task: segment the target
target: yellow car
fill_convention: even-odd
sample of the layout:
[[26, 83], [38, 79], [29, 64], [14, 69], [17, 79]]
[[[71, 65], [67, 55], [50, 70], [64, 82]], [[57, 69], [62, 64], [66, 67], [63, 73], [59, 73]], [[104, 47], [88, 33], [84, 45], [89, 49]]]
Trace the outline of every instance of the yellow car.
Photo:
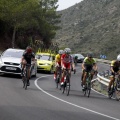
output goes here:
[[45, 53], [36, 53], [37, 65], [37, 70], [46, 71], [50, 73], [54, 73], [55, 69], [55, 54]]

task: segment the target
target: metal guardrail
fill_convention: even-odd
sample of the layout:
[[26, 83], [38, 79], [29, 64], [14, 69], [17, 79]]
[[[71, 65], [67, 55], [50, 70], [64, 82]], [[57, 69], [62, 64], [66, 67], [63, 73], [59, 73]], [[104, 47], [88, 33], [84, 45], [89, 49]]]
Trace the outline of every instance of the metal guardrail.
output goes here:
[[102, 73], [98, 73], [97, 76], [97, 80], [101, 83], [107, 86], [108, 86], [108, 85], [110, 81], [109, 77], [110, 75], [110, 71], [108, 70], [106, 71], [105, 71]]
[[[108, 86], [108, 85], [110, 81], [109, 77], [110, 75], [110, 71], [108, 70], [104, 71], [102, 73], [98, 73], [97, 76], [97, 80], [101, 83], [106, 86]], [[110, 60], [98, 59], [97, 58], [97, 62], [101, 62], [109, 64], [112, 62]]]
[[109, 60], [101, 59], [97, 59], [96, 57], [96, 61], [99, 62], [101, 62], [109, 64], [112, 62]]

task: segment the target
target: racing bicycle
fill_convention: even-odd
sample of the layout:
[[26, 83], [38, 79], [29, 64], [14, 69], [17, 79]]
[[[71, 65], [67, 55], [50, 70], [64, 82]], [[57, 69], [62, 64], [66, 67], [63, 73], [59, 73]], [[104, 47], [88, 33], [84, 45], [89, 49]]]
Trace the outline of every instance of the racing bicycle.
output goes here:
[[68, 96], [70, 91], [70, 76], [71, 76], [69, 72], [69, 69], [65, 69], [65, 75], [64, 79], [64, 83], [61, 87], [63, 95], [65, 91], [67, 96]]
[[[57, 89], [60, 84], [61, 76], [62, 72], [61, 67], [58, 67], [58, 70], [56, 80], [56, 87]], [[61, 87], [60, 88], [61, 90]]]
[[118, 102], [120, 99], [120, 72], [117, 76], [116, 74], [115, 80], [112, 85], [111, 91], [108, 92], [108, 96], [111, 100], [112, 97], [116, 97], [115, 98]]
[[27, 90], [28, 82], [29, 82], [29, 78], [28, 73], [31, 66], [31, 64], [26, 64], [24, 69], [23, 72], [23, 78], [22, 76], [23, 84], [23, 89], [24, 87], [26, 91]]
[[87, 72], [86, 80], [85, 87], [83, 91], [84, 96], [90, 97], [88, 96], [90, 96], [91, 88], [91, 72]]

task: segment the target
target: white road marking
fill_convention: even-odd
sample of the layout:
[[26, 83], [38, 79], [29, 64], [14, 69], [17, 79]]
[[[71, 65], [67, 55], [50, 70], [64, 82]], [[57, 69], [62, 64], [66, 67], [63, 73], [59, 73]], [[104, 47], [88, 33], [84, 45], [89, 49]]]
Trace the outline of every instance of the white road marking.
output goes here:
[[39, 79], [50, 76], [52, 75], [48, 75], [46, 76], [42, 76], [36, 79], [34, 82], [37, 88], [43, 92], [44, 93], [58, 100], [73, 106], [87, 111], [100, 115], [105, 117], [110, 118], [114, 120], [120, 120], [120, 119], [109, 116], [102, 113], [97, 112], [84, 107], [74, 104], [59, 98], [45, 91], [41, 88], [39, 87], [37, 83]]

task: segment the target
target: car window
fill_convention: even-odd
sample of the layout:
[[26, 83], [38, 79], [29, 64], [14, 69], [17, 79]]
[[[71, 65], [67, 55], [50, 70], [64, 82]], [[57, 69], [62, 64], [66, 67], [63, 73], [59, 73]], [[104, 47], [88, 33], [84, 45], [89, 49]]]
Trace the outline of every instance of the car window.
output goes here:
[[18, 50], [12, 50], [10, 51], [6, 51], [1, 55], [4, 57], [12, 57], [21, 58], [23, 54], [24, 51]]
[[37, 59], [43, 60], [47, 60], [52, 61], [52, 57], [49, 55], [39, 55], [38, 54]]
[[76, 54], [74, 55], [79, 57], [77, 58], [84, 58], [84, 56], [80, 54]]

